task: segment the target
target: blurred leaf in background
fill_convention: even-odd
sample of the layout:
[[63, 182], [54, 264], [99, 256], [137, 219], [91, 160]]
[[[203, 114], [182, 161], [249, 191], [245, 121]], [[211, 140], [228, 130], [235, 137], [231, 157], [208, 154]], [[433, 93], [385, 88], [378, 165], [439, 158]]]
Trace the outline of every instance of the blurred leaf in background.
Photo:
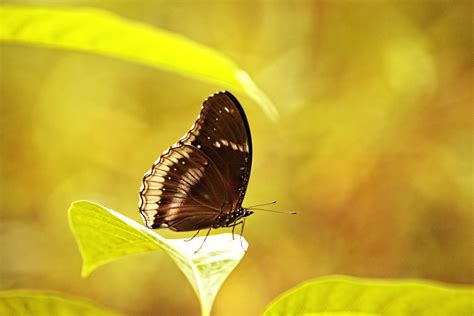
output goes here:
[[61, 294], [48, 292], [32, 291], [4, 291], [0, 293], [0, 315], [33, 315], [42, 316], [55, 315], [84, 316], [88, 315], [95, 316], [118, 316], [122, 315], [84, 301], [68, 297]]
[[419, 280], [376, 280], [337, 276], [329, 276], [305, 282], [281, 295], [266, 308], [263, 316], [278, 315], [336, 315], [343, 316], [397, 315], [442, 316], [447, 315], [470, 316], [474, 310], [473, 302], [474, 298], [473, 288], [432, 283]]
[[185, 75], [220, 84], [245, 92], [257, 102], [272, 119], [276, 119], [278, 113], [272, 103], [255, 84], [247, 73], [239, 68], [230, 60], [218, 52], [194, 42], [184, 37], [142, 24], [122, 19], [105, 11], [75, 8], [61, 8], [34, 6], [5, 6], [0, 7], [0, 41], [19, 43], [34, 44], [49, 47], [77, 50], [124, 59], [180, 73]]
[[[127, 19], [183, 35], [228, 57], [248, 72], [281, 112], [279, 123], [272, 123], [250, 98], [237, 92], [249, 118], [254, 144], [253, 168], [245, 205], [278, 199], [280, 208], [299, 211], [292, 217], [259, 213], [247, 221], [245, 235], [251, 246], [246, 257], [222, 287], [213, 309], [216, 315], [259, 315], [274, 297], [304, 280], [333, 273], [367, 277], [422, 278], [452, 283], [469, 284], [474, 283], [472, 188], [472, 13], [470, 1], [377, 2], [369, 1], [316, 2], [268, 1], [238, 2], [203, 1], [191, 2], [141, 1], [109, 2], [71, 0], [53, 3], [107, 10]], [[1, 43], [0, 70], [0, 170], [1, 174], [0, 275], [2, 289], [21, 288], [44, 288], [89, 298], [126, 314], [146, 315], [158, 310], [164, 315], [195, 315], [200, 310], [191, 287], [183, 287], [186, 278], [165, 257], [146, 252], [104, 267], [86, 280], [80, 279], [81, 260], [67, 222], [66, 210], [72, 200], [87, 199], [124, 211], [125, 216], [138, 220], [137, 203], [141, 177], [160, 153], [184, 134], [196, 117], [203, 99], [223, 86], [202, 82], [137, 64], [88, 53], [50, 49], [15, 43]], [[189, 234], [160, 231], [167, 238], [185, 238]], [[26, 0], [4, 1], [6, 4], [32, 4]], [[50, 1], [37, 0], [36, 5], [51, 5]]]

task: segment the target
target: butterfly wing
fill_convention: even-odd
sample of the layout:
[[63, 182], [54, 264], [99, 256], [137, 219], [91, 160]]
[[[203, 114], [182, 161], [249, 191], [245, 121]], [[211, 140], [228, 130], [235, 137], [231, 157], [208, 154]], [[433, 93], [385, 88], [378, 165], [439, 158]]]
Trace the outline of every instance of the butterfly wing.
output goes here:
[[175, 144], [163, 153], [148, 172], [144, 175], [140, 192], [140, 213], [146, 225], [151, 228], [169, 228], [176, 231], [187, 231], [220, 226], [219, 220], [222, 216], [230, 213], [241, 206], [246, 190], [250, 174], [252, 147], [249, 126], [243, 109], [234, 96], [226, 91], [215, 94], [205, 100], [198, 118], [190, 130]]

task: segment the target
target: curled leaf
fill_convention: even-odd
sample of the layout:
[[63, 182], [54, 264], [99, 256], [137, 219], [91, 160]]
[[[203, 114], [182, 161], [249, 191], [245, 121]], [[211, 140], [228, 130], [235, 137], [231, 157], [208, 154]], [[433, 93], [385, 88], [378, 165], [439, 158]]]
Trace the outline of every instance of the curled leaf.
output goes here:
[[82, 275], [86, 277], [97, 267], [125, 256], [149, 251], [162, 250], [172, 258], [188, 279], [200, 300], [203, 315], [208, 315], [218, 291], [226, 278], [240, 261], [245, 253], [242, 246], [246, 249], [248, 245], [246, 241], [238, 235], [233, 239], [231, 234], [212, 235], [208, 237], [204, 246], [199, 252], [195, 253], [203, 241], [203, 237], [196, 237], [190, 242], [184, 242], [184, 239], [166, 239], [140, 224], [114, 211], [88, 201], [75, 201], [69, 210], [69, 221], [71, 229], [75, 236], [83, 259]]

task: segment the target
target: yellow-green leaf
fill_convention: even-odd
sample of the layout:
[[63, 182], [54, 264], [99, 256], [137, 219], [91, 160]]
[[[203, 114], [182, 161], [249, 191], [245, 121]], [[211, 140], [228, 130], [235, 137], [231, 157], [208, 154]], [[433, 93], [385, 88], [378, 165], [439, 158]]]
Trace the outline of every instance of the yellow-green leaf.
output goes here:
[[216, 50], [207, 47], [178, 34], [156, 28], [146, 24], [125, 19], [109, 12], [90, 8], [46, 7], [5, 5], [0, 8], [0, 41], [14, 42], [41, 45], [49, 47], [84, 51], [132, 61], [178, 73], [218, 84], [230, 89], [242, 91], [255, 100], [270, 118], [276, 119], [279, 114], [270, 99], [260, 90], [246, 72], [238, 67], [234, 62]]
[[181, 239], [166, 239], [140, 224], [114, 211], [88, 201], [78, 201], [73, 203], [69, 211], [69, 221], [71, 229], [75, 236], [83, 259], [82, 276], [86, 276], [99, 266], [128, 255], [157, 250], [162, 250], [172, 258], [188, 279], [200, 300], [203, 315], [209, 315], [214, 299], [223, 282], [240, 261], [245, 253], [242, 247], [247, 248], [247, 243], [240, 235], [236, 235], [234, 240], [231, 233], [208, 236], [203, 248], [199, 252], [195, 253], [203, 241], [203, 237], [197, 237], [188, 243]]
[[0, 292], [0, 315], [24, 315], [47, 316], [53, 315], [86, 316], [119, 316], [119, 314], [87, 302], [74, 298], [65, 296], [62, 294], [47, 292], [27, 290], [14, 290], [10, 291], [4, 291]]
[[383, 315], [390, 316], [400, 315], [435, 316], [455, 315], [460, 316], [472, 316], [474, 312], [474, 292], [471, 287], [449, 286], [418, 280], [376, 280], [337, 276], [330, 276], [306, 282], [284, 293], [267, 307], [264, 316], [284, 315], [355, 316]]

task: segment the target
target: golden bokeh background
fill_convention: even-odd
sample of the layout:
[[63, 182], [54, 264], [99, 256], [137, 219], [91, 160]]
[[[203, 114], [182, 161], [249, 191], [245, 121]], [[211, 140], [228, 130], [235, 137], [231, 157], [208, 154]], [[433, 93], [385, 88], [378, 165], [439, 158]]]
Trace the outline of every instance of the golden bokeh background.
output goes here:
[[[4, 3], [85, 6], [104, 9], [128, 18], [178, 33], [216, 49], [236, 61], [274, 101], [281, 115], [277, 123], [270, 121], [254, 101], [236, 92], [248, 115], [254, 142], [253, 169], [245, 203], [249, 205], [278, 199], [277, 209], [298, 211], [296, 217], [262, 212], [249, 217], [244, 234], [250, 245], [246, 256], [222, 287], [214, 307], [213, 315], [257, 315], [280, 293], [305, 280], [329, 274], [339, 274], [383, 278], [420, 278], [453, 283], [470, 284], [474, 283], [474, 250], [472, 102], [473, 73], [472, 2], [468, 1], [196, 1], [3, 1]], [[157, 252], [128, 257], [98, 269], [87, 279], [80, 278], [81, 258], [67, 221], [67, 209], [73, 200], [86, 199], [98, 202], [140, 222], [137, 207], [141, 177], [158, 155], [186, 132], [195, 120], [202, 102], [209, 94], [225, 88], [141, 65], [97, 55], [25, 45], [1, 43], [1, 85], [0, 280], [2, 289], [26, 288], [56, 290], [86, 298], [129, 315], [198, 315], [200, 306], [188, 282], [167, 256]], [[158, 233], [171, 238], [190, 235], [162, 230]]]

